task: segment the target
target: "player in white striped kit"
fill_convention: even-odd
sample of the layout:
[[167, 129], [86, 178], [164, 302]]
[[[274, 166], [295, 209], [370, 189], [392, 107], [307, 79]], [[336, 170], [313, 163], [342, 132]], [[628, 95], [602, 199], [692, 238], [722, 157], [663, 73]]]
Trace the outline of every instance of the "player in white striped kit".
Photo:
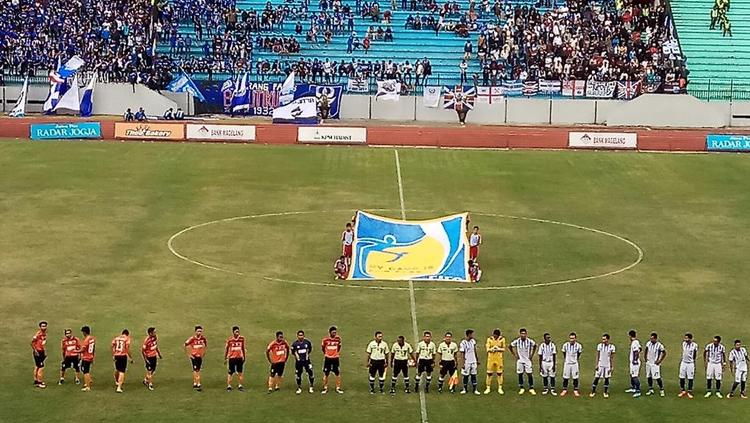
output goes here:
[[[694, 342], [692, 333], [685, 333], [682, 345], [682, 355], [679, 372], [680, 384], [680, 392], [679, 397], [682, 397], [686, 396], [691, 399], [693, 398], [693, 386], [695, 374], [695, 363], [697, 359], [698, 344]], [[687, 378], [687, 391], [685, 384]]]
[[631, 387], [625, 392], [629, 393], [633, 393], [633, 398], [637, 398], [641, 396], [641, 391], [639, 375], [640, 373], [640, 363], [641, 365], [640, 357], [642, 349], [635, 330], [630, 330], [628, 334], [631, 342], [629, 352], [630, 356], [629, 358], [630, 362], [629, 365], [630, 379]]
[[650, 335], [650, 340], [646, 344], [645, 350], [646, 372], [647, 381], [649, 389], [646, 395], [649, 396], [654, 394], [653, 383], [656, 380], [660, 390], [660, 396], [665, 397], [664, 385], [660, 373], [660, 367], [667, 354], [664, 346], [658, 339], [657, 333], [653, 332]]
[[703, 356], [706, 369], [707, 389], [705, 396], [705, 398], [709, 398], [712, 394], [712, 381], [716, 380], [716, 389], [715, 394], [718, 398], [722, 398], [721, 389], [721, 382], [723, 369], [726, 365], [726, 357], [725, 348], [721, 343], [721, 336], [716, 335], [713, 339], [711, 343], [707, 344], [704, 350]]
[[592, 384], [592, 391], [589, 396], [593, 398], [596, 394], [596, 390], [600, 379], [604, 378], [604, 398], [609, 398], [609, 386], [610, 380], [614, 367], [615, 346], [609, 343], [610, 339], [610, 335], [606, 333], [602, 335], [602, 342], [597, 346], [596, 363], [596, 371], [594, 380]]
[[746, 391], [746, 387], [748, 367], [748, 354], [746, 348], [742, 347], [742, 344], [740, 340], [735, 340], [734, 347], [730, 352], [729, 357], [730, 368], [735, 376], [735, 380], [732, 386], [731, 392], [727, 396], [729, 399], [734, 397], [736, 388], [741, 384], [740, 393], [741, 398], [747, 399]]
[[573, 378], [573, 393], [575, 397], [579, 397], [579, 376], [580, 372], [579, 363], [579, 359], [582, 352], [582, 348], [581, 344], [577, 342], [577, 336], [575, 332], [571, 332], [569, 335], [569, 341], [562, 346], [562, 350], [564, 357], [563, 384], [563, 389], [560, 394], [561, 397], [566, 396], [569, 379]]
[[509, 348], [511, 352], [516, 359], [516, 369], [518, 377], [519, 389], [519, 395], [523, 395], [525, 391], [523, 383], [523, 374], [526, 373], [528, 378], [529, 392], [532, 395], [536, 395], [534, 388], [532, 360], [537, 348], [535, 343], [532, 339], [528, 338], [528, 334], [525, 328], [519, 330], [519, 337], [512, 341]]
[[555, 389], [556, 359], [556, 345], [552, 342], [550, 333], [543, 334], [544, 342], [540, 344], [538, 351], [540, 366], [540, 376], [542, 376], [544, 388], [541, 395], [545, 395], [549, 393], [553, 396], [557, 396]]

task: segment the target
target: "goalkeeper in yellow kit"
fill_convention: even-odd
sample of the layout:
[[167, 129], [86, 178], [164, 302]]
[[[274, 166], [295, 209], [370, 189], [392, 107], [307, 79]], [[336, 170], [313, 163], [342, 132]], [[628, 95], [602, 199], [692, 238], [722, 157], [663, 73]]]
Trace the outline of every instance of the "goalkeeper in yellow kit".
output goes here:
[[498, 383], [498, 393], [503, 396], [504, 392], [502, 386], [504, 381], [503, 372], [504, 365], [503, 354], [506, 348], [506, 341], [499, 329], [494, 329], [492, 336], [488, 337], [486, 342], [487, 360], [487, 365], [486, 388], [483, 394], [489, 394], [491, 391], [492, 379], [494, 375], [497, 379]]

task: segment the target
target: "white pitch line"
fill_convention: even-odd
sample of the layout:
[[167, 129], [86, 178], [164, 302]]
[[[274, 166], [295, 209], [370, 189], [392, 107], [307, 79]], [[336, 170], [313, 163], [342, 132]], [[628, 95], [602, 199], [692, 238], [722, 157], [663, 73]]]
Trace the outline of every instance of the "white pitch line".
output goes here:
[[[419, 330], [417, 318], [414, 283], [410, 279], [408, 283], [409, 288], [410, 306], [411, 318], [412, 322], [413, 338], [414, 342], [418, 344], [419, 336]], [[399, 195], [401, 214], [402, 220], [406, 220], [406, 213], [403, 189], [403, 183], [398, 149], [394, 149]], [[419, 389], [419, 393], [421, 417], [422, 423], [427, 423], [428, 421], [426, 402], [426, 397], [423, 389]]]

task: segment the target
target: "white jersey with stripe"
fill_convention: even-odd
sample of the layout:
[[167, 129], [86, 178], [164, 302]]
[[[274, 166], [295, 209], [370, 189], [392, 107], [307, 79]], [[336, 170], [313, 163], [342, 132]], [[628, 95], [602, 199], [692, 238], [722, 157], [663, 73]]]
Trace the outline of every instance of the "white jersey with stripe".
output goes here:
[[463, 353], [464, 362], [468, 364], [473, 364], [477, 363], [476, 344], [476, 340], [472, 339], [468, 340], [465, 339], [460, 342], [459, 351]]
[[598, 363], [597, 362], [598, 367], [606, 368], [610, 368], [612, 363], [612, 356], [615, 352], [615, 346], [612, 344], [608, 344], [600, 343], [597, 347], [597, 351], [599, 352]]
[[542, 362], [546, 362], [550, 363], [554, 361], [554, 357], [556, 353], [556, 347], [553, 342], [547, 343], [544, 342], [539, 345], [538, 354]]
[[562, 350], [565, 355], [565, 364], [578, 364], [579, 354], [582, 353], [582, 345], [576, 341], [573, 345], [569, 342], [567, 342], [563, 345]]
[[530, 362], [532, 357], [531, 356], [533, 348], [537, 344], [530, 338], [526, 338], [525, 340], [518, 338], [511, 342], [511, 346], [514, 347], [518, 356], [520, 361]]
[[725, 352], [725, 347], [721, 344], [715, 345], [714, 343], [710, 343], [704, 348], [707, 353], [707, 361], [710, 363], [721, 364], [723, 360], [723, 356]]
[[748, 366], [747, 365], [747, 361], [748, 357], [746, 348], [741, 346], [740, 350], [734, 349], [731, 350], [728, 358], [729, 362], [734, 362], [736, 371], [747, 371]]
[[689, 342], [683, 341], [682, 346], [682, 357], [681, 362], [685, 364], [694, 364], [697, 353], [698, 348], [697, 343], [693, 342]]
[[630, 350], [630, 361], [632, 365], [640, 365], [640, 354], [642, 349], [639, 340], [635, 339], [631, 341]]
[[655, 364], [661, 355], [665, 350], [665, 348], [661, 342], [657, 341], [655, 342], [649, 341], [646, 345], [647, 352], [646, 359], [647, 363], [651, 364]]

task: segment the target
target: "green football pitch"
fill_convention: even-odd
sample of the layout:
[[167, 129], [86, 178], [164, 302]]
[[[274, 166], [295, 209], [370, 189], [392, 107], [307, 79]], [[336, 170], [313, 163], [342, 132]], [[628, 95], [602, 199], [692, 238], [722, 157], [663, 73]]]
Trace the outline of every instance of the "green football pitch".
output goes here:
[[[403, 194], [401, 200], [395, 150], [373, 148], [130, 143], [49, 142], [41, 143], [5, 141], [0, 144], [0, 307], [4, 332], [0, 386], [1, 422], [48, 421], [61, 418], [88, 421], [353, 421], [445, 422], [492, 421], [536, 422], [546, 420], [628, 422], [741, 421], [750, 417], [750, 401], [705, 399], [704, 367], [698, 365], [695, 400], [677, 399], [680, 344], [683, 332], [692, 331], [701, 347], [719, 333], [729, 349], [734, 338], [750, 339], [746, 318], [750, 303], [747, 229], [750, 225], [750, 156], [538, 151], [398, 150]], [[511, 340], [523, 325], [537, 342], [549, 331], [560, 348], [569, 331], [576, 331], [583, 346], [581, 399], [517, 396], [513, 359], [506, 353], [506, 395], [458, 396], [431, 392], [422, 400], [415, 394], [369, 395], [364, 351], [375, 330], [382, 330], [390, 343], [403, 333], [413, 344], [413, 317], [420, 332], [431, 329], [438, 341], [447, 329], [460, 335], [467, 327], [476, 330], [481, 345], [496, 326]], [[480, 284], [396, 282], [344, 283], [333, 280], [332, 262], [340, 252], [340, 232], [355, 210], [381, 210], [377, 213], [400, 219], [402, 209], [410, 220], [470, 210], [485, 239], [480, 257], [485, 276]], [[338, 325], [342, 341], [343, 395], [294, 394], [293, 371], [288, 371], [281, 392], [266, 395], [265, 347], [277, 329], [291, 337], [301, 328], [317, 346], [330, 325]], [[637, 328], [644, 343], [649, 332], [657, 330], [669, 353], [662, 369], [668, 397], [631, 399], [627, 394], [627, 330]], [[109, 341], [125, 327], [132, 331], [136, 354], [148, 326], [156, 326], [164, 358], [155, 377], [156, 391], [148, 392], [140, 383], [144, 369], [139, 359], [131, 366], [122, 396], [114, 393]], [[98, 341], [93, 392], [83, 393], [72, 383], [56, 386], [62, 330], [90, 324]], [[223, 343], [236, 323], [248, 339], [247, 392], [224, 392]], [[594, 369], [595, 346], [606, 331], [618, 349], [611, 398], [587, 398]], [[181, 347], [196, 323], [205, 326], [209, 347], [203, 373], [204, 392], [192, 391], [190, 367]], [[50, 322], [45, 391], [33, 388], [30, 340], [42, 318]], [[321, 354], [317, 348], [313, 358], [318, 386], [321, 379]], [[724, 394], [734, 378], [725, 371]], [[480, 390], [485, 386], [480, 367]]]

